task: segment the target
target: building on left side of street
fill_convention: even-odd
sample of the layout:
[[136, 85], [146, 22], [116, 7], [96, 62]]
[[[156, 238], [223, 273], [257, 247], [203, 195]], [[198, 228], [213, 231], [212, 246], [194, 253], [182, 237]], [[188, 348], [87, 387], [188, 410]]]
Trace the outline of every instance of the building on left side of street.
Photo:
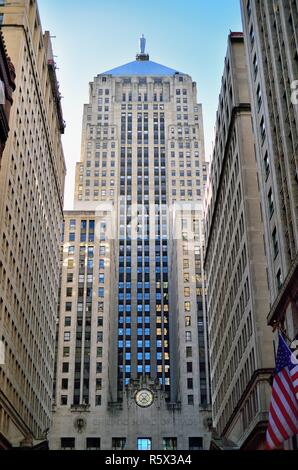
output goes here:
[[15, 68], [16, 78], [15, 82], [14, 103], [11, 109], [9, 123], [10, 130], [1, 161], [0, 178], [0, 340], [2, 355], [0, 367], [0, 447], [30, 447], [46, 442], [47, 433], [51, 420], [57, 306], [58, 300], [61, 227], [63, 218], [63, 203], [64, 183], [66, 170], [60, 134], [64, 132], [61, 102], [49, 32], [43, 33], [36, 0], [11, 0], [0, 4], [1, 27], [8, 53]]
[[6, 48], [3, 36], [0, 30], [0, 163], [1, 161], [1, 157], [8, 137], [9, 129], [9, 120], [10, 110], [13, 102], [13, 98], [12, 96], [15, 89], [15, 72], [14, 67], [7, 54]]

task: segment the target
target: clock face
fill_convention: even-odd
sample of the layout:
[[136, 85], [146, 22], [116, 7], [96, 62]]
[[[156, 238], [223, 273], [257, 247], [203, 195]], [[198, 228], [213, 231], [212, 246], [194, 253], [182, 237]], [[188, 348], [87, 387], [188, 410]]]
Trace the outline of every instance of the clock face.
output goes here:
[[135, 396], [135, 400], [138, 406], [143, 407], [143, 408], [151, 406], [153, 402], [154, 398], [153, 394], [150, 390], [146, 389], [142, 389], [138, 391]]

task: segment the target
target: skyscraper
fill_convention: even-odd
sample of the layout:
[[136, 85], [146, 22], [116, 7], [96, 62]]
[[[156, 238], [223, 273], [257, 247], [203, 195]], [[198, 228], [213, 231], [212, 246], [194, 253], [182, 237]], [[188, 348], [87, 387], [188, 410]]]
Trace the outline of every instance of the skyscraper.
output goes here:
[[0, 3], [1, 26], [7, 49], [16, 70], [16, 88], [9, 122], [10, 130], [1, 161], [0, 180], [0, 339], [4, 354], [0, 367], [0, 447], [18, 446], [22, 444], [31, 445], [37, 440], [46, 439], [45, 431], [50, 426], [54, 357], [55, 335], [59, 280], [59, 252], [61, 223], [63, 216], [63, 198], [65, 166], [60, 136], [64, 129], [58, 88], [49, 33], [42, 31], [36, 2], [27, 0], [12, 0]]
[[1, 163], [1, 158], [9, 132], [9, 118], [11, 106], [13, 102], [12, 94], [15, 89], [15, 72], [14, 67], [7, 55], [7, 52], [2, 32], [0, 32], [0, 117], [0, 161]]
[[205, 299], [202, 252], [203, 247], [201, 202], [207, 174], [204, 150], [202, 110], [196, 99], [196, 85], [189, 75], [151, 61], [145, 50], [145, 40], [142, 36], [137, 60], [97, 75], [90, 85], [89, 103], [84, 105], [81, 160], [76, 167], [75, 210], [65, 213], [57, 354], [54, 419], [50, 440], [51, 448], [154, 449], [168, 449], [209, 448], [208, 422], [209, 384], [207, 353]]
[[223, 445], [235, 446], [242, 449], [255, 449], [264, 447], [266, 428], [271, 390], [269, 381], [274, 365], [274, 358], [271, 332], [267, 325], [266, 317], [269, 309], [269, 293], [266, 272], [266, 262], [263, 239], [263, 228], [260, 207], [252, 125], [251, 120], [251, 110], [243, 33], [230, 33], [217, 114], [215, 143], [207, 192], [206, 217], [206, 245], [205, 264], [208, 293], [208, 313], [210, 348], [210, 363], [212, 398], [213, 424], [222, 440]]
[[268, 311], [268, 320], [271, 325], [279, 321], [291, 339], [297, 338], [298, 328], [297, 302], [298, 298], [298, 123], [297, 79], [298, 75], [298, 38], [297, 34], [298, 8], [297, 2], [288, 0], [258, 1], [242, 0], [241, 4], [252, 105], [252, 111], [263, 220], [270, 292], [270, 311]]

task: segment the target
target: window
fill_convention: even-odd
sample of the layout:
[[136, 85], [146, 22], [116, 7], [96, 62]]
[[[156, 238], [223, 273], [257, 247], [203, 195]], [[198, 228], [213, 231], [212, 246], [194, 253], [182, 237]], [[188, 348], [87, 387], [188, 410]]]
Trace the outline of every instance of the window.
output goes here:
[[151, 438], [138, 438], [137, 441], [137, 450], [142, 450], [146, 451], [147, 450], [151, 450]]
[[96, 395], [95, 398], [95, 406], [101, 406], [101, 395]]
[[191, 331], [186, 331], [185, 334], [185, 338], [186, 342], [191, 342], [192, 340], [192, 338]]
[[68, 379], [64, 378], [63, 378], [61, 382], [61, 386], [62, 390], [67, 390], [68, 388]]
[[67, 266], [68, 269], [73, 269], [74, 265], [74, 260], [72, 259], [68, 259]]
[[268, 153], [267, 150], [264, 157], [264, 166], [266, 178], [269, 176], [270, 169]]
[[187, 373], [192, 373], [193, 371], [192, 362], [187, 362]]
[[192, 395], [188, 395], [188, 405], [194, 405], [194, 396]]
[[249, 32], [250, 37], [251, 47], [253, 47], [255, 38], [254, 34], [253, 25], [252, 25], [250, 29], [250, 34]]
[[187, 388], [189, 389], [193, 389], [193, 380], [192, 378], [188, 378], [187, 381]]
[[190, 295], [190, 288], [189, 287], [185, 287], [184, 290], [184, 295], [185, 297], [189, 297]]
[[266, 136], [266, 132], [265, 125], [264, 117], [262, 117], [260, 124], [260, 129], [262, 141], [263, 144], [264, 141]]
[[262, 103], [262, 99], [261, 92], [260, 84], [258, 84], [256, 95], [257, 93], [257, 97], [258, 109], [259, 111]]
[[258, 64], [256, 54], [254, 56], [253, 62], [254, 78], [256, 79], [258, 71]]
[[165, 437], [167, 438], [163, 438], [163, 450], [177, 450], [177, 438], [175, 437]]
[[64, 335], [64, 341], [70, 341], [70, 332], [65, 332]]
[[124, 437], [113, 437], [112, 440], [112, 450], [124, 450], [126, 445], [126, 438]]
[[191, 305], [189, 301], [185, 301], [184, 303], [184, 307], [186, 312], [190, 312], [191, 308]]
[[64, 373], [68, 373], [69, 371], [69, 363], [67, 362], [63, 362], [62, 365], [62, 372]]
[[250, 0], [248, 0], [247, 3], [247, 13], [249, 19], [251, 15], [251, 5]]
[[63, 350], [63, 357], [69, 357], [70, 353], [70, 348], [68, 347], [64, 347]]
[[279, 252], [278, 241], [277, 232], [276, 227], [275, 227], [272, 233], [272, 237], [273, 247], [274, 257], [276, 258]]
[[70, 311], [72, 310], [72, 302], [66, 302], [65, 307], [65, 311], [69, 312]]
[[67, 297], [71, 297], [72, 295], [72, 288], [71, 287], [67, 287], [66, 290], [66, 295]]
[[68, 254], [70, 255], [74, 254], [75, 250], [75, 247], [73, 246], [69, 246], [68, 249]]
[[274, 210], [274, 203], [272, 190], [271, 188], [268, 194], [268, 201], [269, 213], [270, 219], [273, 214]]
[[86, 449], [89, 450], [100, 450], [100, 438], [89, 437], [89, 439], [87, 436], [86, 441]]
[[68, 399], [67, 395], [61, 395], [60, 404], [65, 406], [66, 404], [67, 406], [67, 397]]
[[76, 220], [74, 219], [70, 219], [69, 224], [69, 231], [75, 231], [76, 225]]
[[190, 316], [186, 316], [185, 319], [185, 326], [189, 327], [190, 325], [191, 327], [191, 317]]
[[105, 265], [104, 259], [100, 259], [99, 262], [99, 269], [104, 269]]
[[192, 348], [191, 346], [187, 346], [186, 349], [186, 356], [187, 358], [192, 357]]
[[279, 269], [276, 276], [277, 281], [277, 285], [279, 291], [280, 290], [282, 286], [282, 280], [281, 269]]
[[189, 450], [202, 450], [203, 448], [203, 438], [201, 437], [189, 437]]
[[71, 450], [75, 449], [75, 438], [69, 437], [63, 437], [65, 438], [61, 438], [61, 449], [64, 450]]
[[73, 273], [67, 273], [67, 282], [73, 282]]
[[70, 316], [66, 316], [64, 319], [64, 326], [71, 326], [71, 318]]

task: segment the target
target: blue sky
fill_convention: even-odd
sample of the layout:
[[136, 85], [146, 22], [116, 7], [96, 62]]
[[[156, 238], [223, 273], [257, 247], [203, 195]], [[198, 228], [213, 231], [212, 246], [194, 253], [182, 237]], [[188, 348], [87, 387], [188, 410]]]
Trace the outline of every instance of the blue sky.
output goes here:
[[147, 48], [151, 60], [179, 70], [192, 76], [198, 87], [198, 101], [202, 103], [205, 133], [206, 159], [210, 157], [214, 132], [214, 124], [228, 35], [229, 31], [242, 31], [239, 0], [84, 0], [38, 0], [43, 31], [49, 30], [53, 36], [53, 46], [57, 64], [64, 116], [67, 125], [63, 141], [67, 170], [65, 198], [65, 209], [72, 209], [75, 163], [80, 160], [81, 126], [83, 104], [88, 102], [88, 85], [98, 73], [133, 60], [138, 49], [138, 38], [143, 32], [147, 40]]

